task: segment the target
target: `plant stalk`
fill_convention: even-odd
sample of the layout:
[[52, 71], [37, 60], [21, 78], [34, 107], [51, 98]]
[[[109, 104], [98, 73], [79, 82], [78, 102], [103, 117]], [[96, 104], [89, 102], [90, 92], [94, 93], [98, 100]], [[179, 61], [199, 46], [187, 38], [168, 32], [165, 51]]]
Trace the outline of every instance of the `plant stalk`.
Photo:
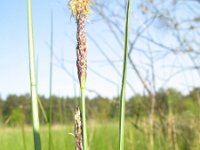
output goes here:
[[124, 45], [124, 54], [123, 67], [123, 71], [121, 87], [120, 104], [120, 120], [119, 129], [120, 127], [119, 132], [119, 150], [124, 150], [124, 135], [125, 119], [125, 96], [126, 86], [127, 70], [128, 54], [128, 40], [129, 24], [130, 7], [130, 0], [128, 0], [127, 7], [126, 17], [125, 28]]
[[36, 73], [35, 60], [34, 43], [33, 29], [32, 22], [32, 0], [27, 0], [28, 14], [28, 37], [29, 55], [29, 60], [30, 78], [31, 89], [32, 107], [32, 113], [33, 125], [34, 143], [35, 150], [41, 150], [40, 132], [39, 129], [39, 120], [38, 111], [37, 94]]
[[50, 70], [49, 75], [50, 73], [49, 84], [49, 120], [48, 125], [49, 129], [48, 127], [49, 131], [48, 131], [49, 133], [49, 140], [48, 142], [49, 150], [52, 150], [53, 148], [52, 132], [52, 108], [53, 104], [52, 93], [52, 81], [53, 65], [53, 10], [51, 10], [51, 32], [50, 43], [51, 41], [50, 46]]
[[[81, 99], [81, 103], [82, 119], [83, 133], [82, 131], [83, 141], [83, 150], [87, 150], [87, 138], [86, 121], [86, 117], [85, 98], [85, 86], [87, 70], [87, 47], [85, 23], [87, 18], [87, 14], [89, 13], [90, 5], [90, 0], [83, 0], [85, 1], [79, 0], [71, 0], [70, 5], [71, 11], [72, 9], [72, 14], [76, 17], [77, 29], [77, 45], [76, 49], [77, 57], [77, 68], [79, 81], [80, 85]], [[80, 147], [78, 146], [80, 145], [76, 145], [76, 148]]]
[[87, 150], [87, 134], [86, 119], [86, 115], [85, 100], [85, 88], [81, 88], [81, 103], [82, 117], [83, 132], [83, 149], [86, 150]]

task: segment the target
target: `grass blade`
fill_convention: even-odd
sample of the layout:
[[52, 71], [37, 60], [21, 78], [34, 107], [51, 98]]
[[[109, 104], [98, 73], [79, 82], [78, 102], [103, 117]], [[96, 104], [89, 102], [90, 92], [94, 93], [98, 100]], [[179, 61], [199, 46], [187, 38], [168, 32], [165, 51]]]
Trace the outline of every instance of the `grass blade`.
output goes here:
[[37, 92], [36, 75], [35, 59], [34, 44], [33, 30], [32, 21], [32, 0], [27, 0], [28, 12], [28, 38], [29, 54], [29, 58], [30, 76], [31, 91], [32, 105], [32, 110], [33, 126], [34, 140], [34, 144], [35, 150], [41, 150], [41, 143], [40, 139], [39, 124], [38, 107], [37, 96]]
[[124, 54], [123, 67], [123, 71], [121, 87], [120, 104], [120, 116], [119, 133], [120, 131], [119, 136], [119, 150], [123, 150], [124, 148], [124, 135], [125, 119], [125, 96], [126, 86], [127, 70], [128, 54], [128, 40], [129, 24], [130, 7], [130, 0], [128, 0], [127, 8], [126, 19], [125, 28], [124, 45]]
[[53, 148], [52, 132], [52, 109], [53, 105], [52, 92], [52, 82], [53, 66], [53, 8], [51, 11], [51, 33], [50, 42], [51, 40], [50, 47], [50, 69], [49, 76], [50, 74], [49, 83], [49, 120], [48, 124], [49, 132], [48, 130], [49, 134], [49, 142], [48, 140], [49, 144], [48, 142], [49, 146], [48, 144], [49, 148], [47, 149], [52, 150]]

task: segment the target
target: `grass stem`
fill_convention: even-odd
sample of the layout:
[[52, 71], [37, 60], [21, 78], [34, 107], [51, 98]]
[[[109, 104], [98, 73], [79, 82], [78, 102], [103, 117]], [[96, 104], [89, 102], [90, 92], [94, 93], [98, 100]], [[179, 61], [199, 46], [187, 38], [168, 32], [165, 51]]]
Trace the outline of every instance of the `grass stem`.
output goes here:
[[128, 0], [127, 7], [126, 17], [125, 28], [124, 45], [124, 54], [123, 67], [123, 71], [121, 87], [120, 102], [120, 116], [119, 133], [119, 150], [123, 150], [124, 148], [124, 135], [125, 119], [125, 96], [126, 86], [127, 70], [128, 54], [128, 40], [129, 24], [130, 7], [130, 0]]
[[38, 109], [37, 94], [36, 73], [35, 60], [34, 43], [33, 29], [32, 22], [32, 0], [27, 0], [28, 14], [28, 37], [29, 55], [29, 59], [30, 77], [31, 90], [32, 106], [32, 110], [33, 126], [34, 140], [34, 144], [35, 150], [41, 150], [41, 143], [40, 139], [39, 122]]
[[51, 41], [50, 46], [50, 69], [49, 76], [50, 74], [49, 81], [49, 120], [48, 125], [49, 129], [48, 133], [49, 131], [49, 150], [52, 150], [53, 148], [52, 132], [52, 109], [53, 105], [52, 92], [52, 82], [53, 66], [53, 10], [51, 10], [51, 32], [50, 43]]
[[85, 88], [81, 88], [81, 103], [82, 117], [83, 132], [83, 149], [86, 150], [87, 150], [87, 135], [86, 120], [86, 115], [85, 100]]

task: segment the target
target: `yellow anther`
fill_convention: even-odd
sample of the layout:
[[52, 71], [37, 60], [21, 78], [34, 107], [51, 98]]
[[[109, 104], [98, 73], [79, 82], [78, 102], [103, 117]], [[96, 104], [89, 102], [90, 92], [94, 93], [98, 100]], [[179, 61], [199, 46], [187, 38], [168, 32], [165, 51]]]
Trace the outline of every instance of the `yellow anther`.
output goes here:
[[82, 14], [87, 15], [89, 12], [90, 5], [89, 7], [90, 3], [90, 0], [71, 0], [70, 5], [70, 7], [74, 16], [79, 16], [82, 12]]

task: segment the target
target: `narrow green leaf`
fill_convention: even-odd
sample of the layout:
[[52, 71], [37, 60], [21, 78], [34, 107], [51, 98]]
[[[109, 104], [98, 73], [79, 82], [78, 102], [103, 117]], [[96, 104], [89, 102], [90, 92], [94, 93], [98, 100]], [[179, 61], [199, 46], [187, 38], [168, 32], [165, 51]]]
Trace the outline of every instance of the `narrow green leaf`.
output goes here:
[[120, 115], [119, 132], [119, 150], [124, 150], [124, 136], [125, 120], [125, 98], [126, 86], [127, 70], [128, 54], [128, 41], [129, 25], [130, 9], [130, 0], [128, 0], [127, 7], [126, 20], [125, 24], [125, 28], [124, 45], [124, 52], [123, 67], [123, 71], [121, 87], [120, 104]]
[[36, 75], [35, 59], [34, 44], [33, 28], [32, 23], [32, 0], [27, 0], [28, 14], [28, 37], [29, 55], [29, 59], [30, 77], [31, 90], [32, 106], [32, 110], [33, 126], [34, 140], [34, 144], [35, 150], [41, 150], [40, 132], [39, 129], [39, 122], [38, 109], [37, 92]]

